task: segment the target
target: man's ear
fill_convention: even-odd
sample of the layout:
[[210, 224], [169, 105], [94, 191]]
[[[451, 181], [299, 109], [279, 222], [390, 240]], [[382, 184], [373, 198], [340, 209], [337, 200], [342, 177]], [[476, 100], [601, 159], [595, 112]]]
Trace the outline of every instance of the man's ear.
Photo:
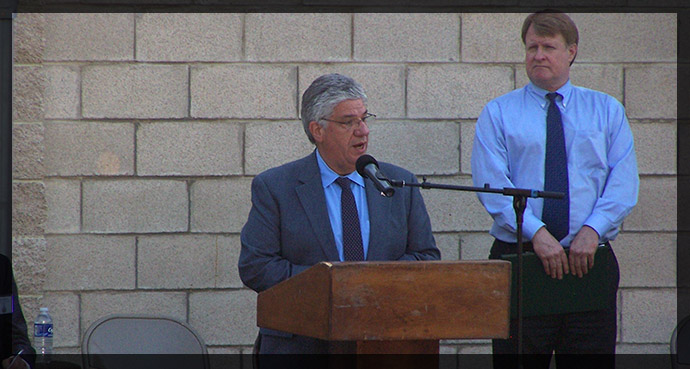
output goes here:
[[309, 130], [316, 143], [323, 141], [324, 128], [316, 121], [311, 121], [309, 124]]
[[574, 43], [569, 46], [568, 47], [569, 59], [569, 63], [571, 66], [577, 54], [578, 46], [576, 43]]

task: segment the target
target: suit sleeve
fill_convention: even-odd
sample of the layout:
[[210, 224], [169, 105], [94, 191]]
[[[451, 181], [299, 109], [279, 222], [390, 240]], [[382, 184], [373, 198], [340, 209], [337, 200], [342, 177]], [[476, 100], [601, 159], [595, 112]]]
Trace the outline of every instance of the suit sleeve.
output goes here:
[[251, 191], [252, 195], [252, 205], [247, 222], [241, 232], [241, 250], [238, 265], [240, 278], [244, 284], [255, 291], [260, 292], [304, 270], [309, 267], [293, 264], [281, 255], [280, 230], [280, 212], [278, 204], [261, 176], [256, 176], [252, 182]]
[[[398, 260], [437, 260], [441, 259], [441, 254], [435, 243], [432, 231], [430, 219], [422, 196], [418, 187], [410, 187], [410, 195], [408, 219], [408, 232], [406, 253]], [[409, 183], [418, 183], [414, 175], [410, 175]]]

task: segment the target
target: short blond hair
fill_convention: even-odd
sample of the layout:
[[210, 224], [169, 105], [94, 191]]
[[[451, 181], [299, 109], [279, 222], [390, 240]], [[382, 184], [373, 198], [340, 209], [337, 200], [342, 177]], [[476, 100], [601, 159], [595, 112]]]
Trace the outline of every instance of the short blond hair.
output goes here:
[[562, 35], [565, 40], [567, 46], [574, 44], [578, 44], [579, 40], [578, 30], [571, 18], [564, 13], [552, 11], [544, 11], [531, 14], [525, 19], [522, 28], [522, 41], [525, 43], [526, 34], [530, 26], [534, 26], [535, 33], [540, 36], [555, 36], [559, 34]]

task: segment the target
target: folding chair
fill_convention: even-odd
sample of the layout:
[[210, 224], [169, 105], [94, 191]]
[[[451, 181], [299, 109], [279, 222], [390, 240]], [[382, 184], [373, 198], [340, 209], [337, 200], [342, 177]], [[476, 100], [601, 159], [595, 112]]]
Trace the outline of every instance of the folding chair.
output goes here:
[[145, 315], [109, 315], [94, 322], [87, 330], [82, 341], [82, 369], [146, 368], [157, 367], [189, 369], [209, 369], [208, 353], [206, 346], [201, 338], [187, 323], [168, 317]]
[[672, 333], [670, 344], [671, 360], [673, 369], [690, 369], [690, 315], [680, 321]]

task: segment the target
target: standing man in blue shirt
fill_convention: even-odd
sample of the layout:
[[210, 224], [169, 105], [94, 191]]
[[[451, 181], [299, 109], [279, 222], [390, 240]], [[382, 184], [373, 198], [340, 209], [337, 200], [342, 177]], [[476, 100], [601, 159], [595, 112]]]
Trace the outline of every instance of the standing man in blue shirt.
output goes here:
[[[622, 105], [614, 98], [603, 93], [572, 85], [568, 73], [578, 51], [578, 32], [575, 24], [566, 14], [554, 12], [540, 12], [528, 16], [523, 23], [522, 37], [525, 47], [525, 61], [529, 84], [489, 102], [478, 118], [472, 156], [472, 173], [475, 186], [482, 186], [487, 183], [496, 188], [512, 187], [564, 192], [566, 197], [560, 200], [530, 199], [524, 214], [523, 235], [526, 250], [534, 252], [541, 261], [545, 274], [561, 280], [567, 273], [582, 278], [596, 264], [595, 255], [599, 245], [608, 245], [617, 235], [621, 224], [637, 202], [639, 180], [631, 130]], [[605, 354], [605, 367], [613, 367], [616, 337], [616, 295], [619, 277], [618, 265], [612, 250], [608, 247], [611, 261], [607, 267], [607, 307], [599, 310], [529, 317], [523, 319], [523, 354], [531, 354], [529, 367], [548, 368], [552, 353], [556, 352], [556, 362], [559, 369], [580, 364], [571, 357], [564, 360], [560, 354]], [[480, 193], [479, 199], [494, 220], [490, 233], [495, 239], [489, 257], [495, 259], [504, 254], [516, 253], [516, 221], [511, 197]], [[511, 339], [493, 341], [494, 367], [517, 367], [518, 362], [502, 354], [517, 354], [516, 321], [511, 321]]]
[[[317, 149], [304, 158], [268, 170], [256, 176], [252, 182], [252, 206], [246, 223], [241, 232], [241, 251], [238, 265], [240, 277], [246, 286], [259, 293], [321, 261], [435, 260], [441, 258], [432, 233], [430, 220], [418, 187], [406, 187], [396, 190], [392, 197], [383, 197], [370, 180], [362, 178], [356, 170], [356, 161], [368, 148], [369, 125], [375, 116], [367, 110], [367, 97], [361, 85], [352, 78], [338, 74], [329, 74], [316, 78], [303, 94], [301, 114], [304, 132]], [[258, 339], [259, 353], [282, 353], [286, 354], [329, 353], [328, 341], [262, 328]], [[379, 163], [381, 171], [392, 178], [416, 182], [415, 176], [405, 169], [386, 163]]]

